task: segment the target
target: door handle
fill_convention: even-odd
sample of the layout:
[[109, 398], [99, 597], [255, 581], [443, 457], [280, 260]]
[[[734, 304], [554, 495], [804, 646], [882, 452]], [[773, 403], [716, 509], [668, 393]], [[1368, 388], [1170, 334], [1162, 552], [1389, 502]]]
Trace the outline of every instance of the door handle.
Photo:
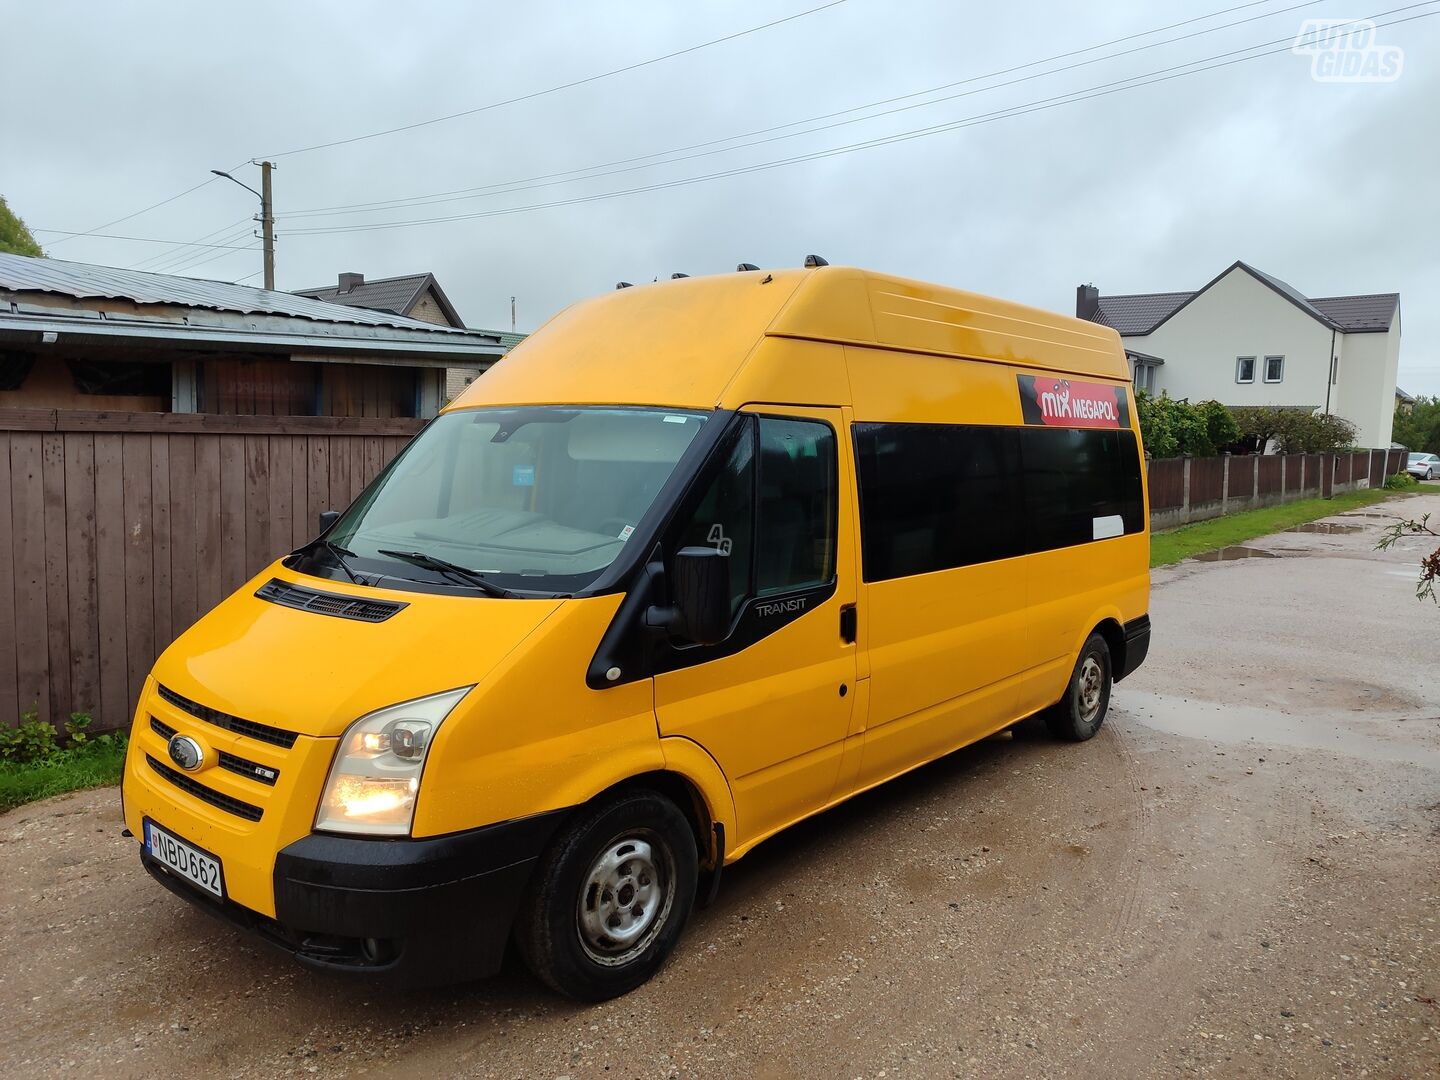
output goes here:
[[840, 634], [843, 642], [847, 644], [855, 643], [857, 635], [857, 610], [855, 604], [845, 604], [840, 609]]

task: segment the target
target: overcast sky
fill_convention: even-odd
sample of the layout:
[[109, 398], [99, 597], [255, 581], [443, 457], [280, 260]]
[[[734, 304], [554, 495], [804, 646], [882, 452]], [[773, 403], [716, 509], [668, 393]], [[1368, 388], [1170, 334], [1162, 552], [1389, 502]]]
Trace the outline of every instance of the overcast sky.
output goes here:
[[[1399, 385], [1416, 394], [1440, 391], [1440, 16], [1378, 29], [1378, 42], [1404, 48], [1403, 76], [1391, 84], [1316, 83], [1308, 59], [1283, 49], [1305, 18], [1360, 18], [1406, 4], [1373, 0], [986, 4], [921, 0], [852, 0], [667, 61], [414, 130], [296, 154], [291, 151], [495, 103], [634, 64], [815, 8], [826, 0], [482, 4], [308, 3], [185, 4], [4, 2], [0, 192], [34, 229], [89, 230], [171, 196], [251, 157], [274, 156], [280, 289], [331, 284], [340, 270], [379, 277], [432, 269], [469, 326], [508, 329], [512, 294], [525, 331], [564, 305], [626, 279], [799, 264], [807, 253], [1073, 312], [1075, 285], [1091, 280], [1105, 293], [1196, 289], [1238, 257], [1314, 296], [1399, 290], [1405, 322]], [[589, 198], [806, 155], [1030, 104], [1277, 40], [1280, 53], [1119, 93], [816, 160], [615, 197]], [[260, 253], [36, 233], [53, 257], [259, 283]], [[252, 195], [218, 179], [164, 206], [101, 231], [126, 236], [248, 245]], [[892, 103], [886, 109], [967, 94], [884, 116], [864, 112], [744, 139], [750, 146], [714, 142], [969, 79], [945, 91]], [[315, 209], [489, 186], [480, 198], [328, 216], [286, 216]], [[489, 216], [384, 230], [325, 234], [297, 230], [466, 214]], [[1036, 66], [1032, 63], [1238, 6], [1239, 10]], [[630, 160], [705, 143], [687, 160]], [[1260, 15], [1264, 18], [1167, 44], [1155, 43]], [[608, 164], [613, 175], [551, 176]], [[235, 175], [258, 188], [259, 169], [241, 164]], [[1385, 18], [1437, 12], [1433, 2]]]

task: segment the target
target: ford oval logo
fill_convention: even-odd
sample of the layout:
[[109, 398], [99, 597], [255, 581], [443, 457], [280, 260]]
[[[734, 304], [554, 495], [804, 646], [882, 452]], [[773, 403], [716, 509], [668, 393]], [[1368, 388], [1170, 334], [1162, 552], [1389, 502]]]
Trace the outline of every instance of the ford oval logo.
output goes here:
[[204, 759], [204, 754], [203, 750], [196, 740], [188, 736], [176, 734], [170, 739], [167, 747], [169, 756], [174, 763], [183, 770], [194, 771], [200, 768]]

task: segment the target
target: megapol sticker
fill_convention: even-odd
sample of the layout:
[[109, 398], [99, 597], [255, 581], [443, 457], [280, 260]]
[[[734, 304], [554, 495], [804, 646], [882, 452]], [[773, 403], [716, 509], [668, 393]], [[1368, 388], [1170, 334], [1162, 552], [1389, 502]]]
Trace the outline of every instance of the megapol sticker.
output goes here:
[[1017, 375], [1024, 423], [1028, 425], [1116, 429], [1129, 427], [1127, 390], [1121, 386], [1042, 376]]

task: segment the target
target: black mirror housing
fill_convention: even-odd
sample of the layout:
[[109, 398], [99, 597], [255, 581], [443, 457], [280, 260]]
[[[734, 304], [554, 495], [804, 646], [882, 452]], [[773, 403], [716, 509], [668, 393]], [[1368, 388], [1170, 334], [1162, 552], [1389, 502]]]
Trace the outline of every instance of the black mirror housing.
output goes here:
[[340, 517], [340, 511], [328, 510], [320, 513], [318, 517], [320, 533], [322, 534], [328, 530]]
[[717, 644], [727, 636], [731, 619], [731, 607], [728, 555], [712, 547], [694, 546], [680, 549], [674, 557], [671, 591], [674, 603], [670, 608], [651, 608], [646, 614], [646, 623], [703, 645]]

